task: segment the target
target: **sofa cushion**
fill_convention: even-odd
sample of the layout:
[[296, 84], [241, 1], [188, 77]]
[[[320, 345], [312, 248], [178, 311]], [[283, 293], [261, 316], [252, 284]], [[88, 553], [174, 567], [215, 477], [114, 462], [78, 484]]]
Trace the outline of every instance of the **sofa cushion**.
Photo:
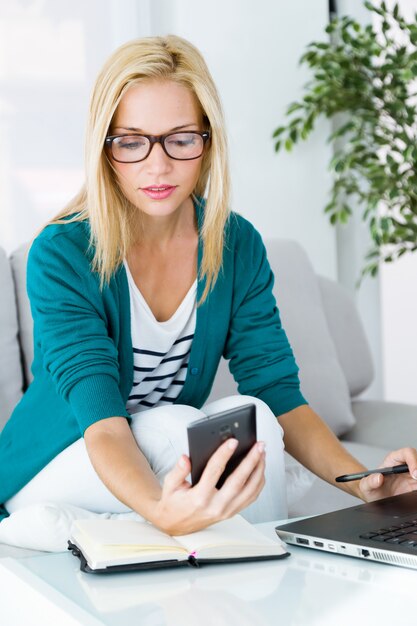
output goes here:
[[0, 430], [2, 429], [16, 403], [21, 398], [23, 383], [20, 352], [18, 338], [18, 328], [15, 295], [11, 271], [8, 259], [4, 251], [0, 248], [0, 291], [1, 295], [0, 308]]
[[324, 309], [329, 329], [336, 348], [337, 355], [346, 379], [351, 397], [355, 397], [368, 388], [374, 378], [374, 370], [370, 348], [360, 317], [353, 298], [350, 292], [339, 284], [324, 277], [319, 276], [318, 281], [324, 305]]
[[29, 244], [24, 244], [13, 252], [10, 258], [10, 262], [15, 285], [17, 308], [17, 314], [19, 325], [19, 338], [23, 361], [25, 380], [26, 387], [32, 380], [31, 367], [33, 359], [33, 322], [31, 314], [29, 301], [26, 288], [26, 267], [29, 248]]
[[417, 405], [408, 404], [383, 400], [355, 400], [352, 404], [352, 409], [357, 420], [356, 426], [345, 435], [346, 440], [353, 442], [360, 442], [382, 447], [388, 445], [394, 450], [409, 446], [417, 448]]
[[317, 277], [304, 250], [297, 242], [286, 240], [266, 241], [269, 261], [275, 275], [275, 293], [283, 324], [293, 349], [300, 371], [301, 390], [312, 408], [322, 417], [337, 435], [343, 434], [355, 424], [355, 419], [352, 413], [348, 385], [337, 355], [334, 343], [329, 330]]

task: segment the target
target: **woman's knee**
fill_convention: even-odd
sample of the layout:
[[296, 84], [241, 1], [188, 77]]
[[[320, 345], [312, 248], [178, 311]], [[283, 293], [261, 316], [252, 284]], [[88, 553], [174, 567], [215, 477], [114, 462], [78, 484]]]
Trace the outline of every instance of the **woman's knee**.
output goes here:
[[150, 429], [154, 431], [159, 431], [167, 435], [178, 432], [179, 429], [186, 429], [188, 424], [204, 416], [201, 411], [193, 407], [186, 405], [171, 405], [158, 407], [141, 412], [132, 415], [131, 424], [131, 428], [134, 435], [144, 429]]
[[205, 416], [202, 412], [192, 407], [185, 405], [171, 405], [166, 407], [159, 407], [133, 415], [131, 423], [132, 433], [138, 445], [147, 459], [155, 473], [159, 476], [163, 475], [178, 459], [183, 454], [189, 455], [187, 432], [187, 424]]
[[262, 430], [262, 432], [268, 431], [272, 429], [276, 434], [277, 430], [283, 438], [283, 431], [276, 417], [268, 405], [260, 399], [249, 395], [232, 395], [215, 401], [203, 407], [203, 411], [209, 416], [221, 411], [232, 409], [247, 404], [255, 404], [256, 408], [258, 430]]

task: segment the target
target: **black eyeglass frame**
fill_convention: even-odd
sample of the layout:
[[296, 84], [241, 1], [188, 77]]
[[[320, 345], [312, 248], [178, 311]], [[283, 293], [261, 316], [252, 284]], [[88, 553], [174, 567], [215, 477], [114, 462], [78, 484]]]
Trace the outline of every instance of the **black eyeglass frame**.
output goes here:
[[[129, 133], [107, 136], [105, 139], [105, 146], [110, 150], [112, 159], [117, 162], [122, 163], [137, 163], [147, 159], [153, 147], [157, 143], [159, 143], [167, 156], [172, 159], [183, 161], [194, 160], [201, 157], [204, 151], [204, 148], [207, 142], [210, 138], [210, 131], [178, 131], [176, 132], [172, 132], [165, 134], [156, 136], [137, 133]], [[165, 146], [165, 140], [169, 137], [178, 134], [196, 134], [202, 137], [203, 141], [203, 147], [202, 151], [198, 156], [187, 158], [179, 158], [171, 156], [168, 152]], [[123, 137], [143, 137], [149, 139], [149, 149], [145, 157], [134, 161], [121, 161], [113, 156], [112, 145], [114, 140]]]

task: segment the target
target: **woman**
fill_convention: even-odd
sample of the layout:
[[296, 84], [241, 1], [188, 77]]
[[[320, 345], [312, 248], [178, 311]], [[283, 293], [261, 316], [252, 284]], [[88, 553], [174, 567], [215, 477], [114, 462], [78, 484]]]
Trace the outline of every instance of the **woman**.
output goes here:
[[[175, 36], [135, 40], [116, 51], [101, 71], [93, 92], [88, 123], [86, 153], [86, 184], [77, 197], [33, 242], [28, 261], [28, 289], [34, 321], [34, 379], [0, 437], [0, 497], [6, 516], [39, 501], [67, 503], [99, 513], [133, 511], [170, 534], [193, 532], [241, 511], [254, 522], [286, 517], [282, 430], [287, 451], [319, 476], [333, 483], [335, 476], [363, 469], [307, 404], [299, 390], [297, 368], [272, 296], [272, 277], [260, 236], [246, 220], [228, 211], [229, 179], [222, 111], [216, 90], [202, 56], [191, 44]], [[256, 402], [259, 440], [220, 490], [214, 488], [237, 443], [227, 440], [210, 459], [199, 483], [192, 488], [186, 479], [190, 471], [185, 442], [186, 424], [198, 417], [209, 393], [221, 354], [228, 358], [242, 397], [224, 399], [202, 409], [205, 415], [250, 401]], [[342, 487], [366, 501], [417, 488], [417, 452], [408, 448], [389, 454], [383, 464], [407, 463], [411, 473], [385, 479], [379, 474]]]

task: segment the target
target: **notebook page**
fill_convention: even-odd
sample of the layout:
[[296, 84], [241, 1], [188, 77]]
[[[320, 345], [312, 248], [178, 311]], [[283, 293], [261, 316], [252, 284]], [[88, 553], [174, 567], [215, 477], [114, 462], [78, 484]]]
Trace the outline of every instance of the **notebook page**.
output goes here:
[[204, 530], [189, 534], [175, 537], [178, 542], [187, 548], [190, 554], [195, 554], [196, 558], [200, 556], [213, 556], [217, 554], [226, 558], [240, 556], [251, 556], [273, 554], [285, 554], [286, 550], [279, 538], [275, 541], [265, 536], [242, 517], [238, 515], [212, 525]]
[[73, 525], [72, 534], [81, 540], [86, 539], [88, 543], [96, 548], [119, 548], [123, 551], [130, 548], [150, 549], [155, 547], [162, 548], [183, 549], [174, 538], [164, 533], [153, 526], [145, 522], [122, 520], [90, 519], [76, 520]]

